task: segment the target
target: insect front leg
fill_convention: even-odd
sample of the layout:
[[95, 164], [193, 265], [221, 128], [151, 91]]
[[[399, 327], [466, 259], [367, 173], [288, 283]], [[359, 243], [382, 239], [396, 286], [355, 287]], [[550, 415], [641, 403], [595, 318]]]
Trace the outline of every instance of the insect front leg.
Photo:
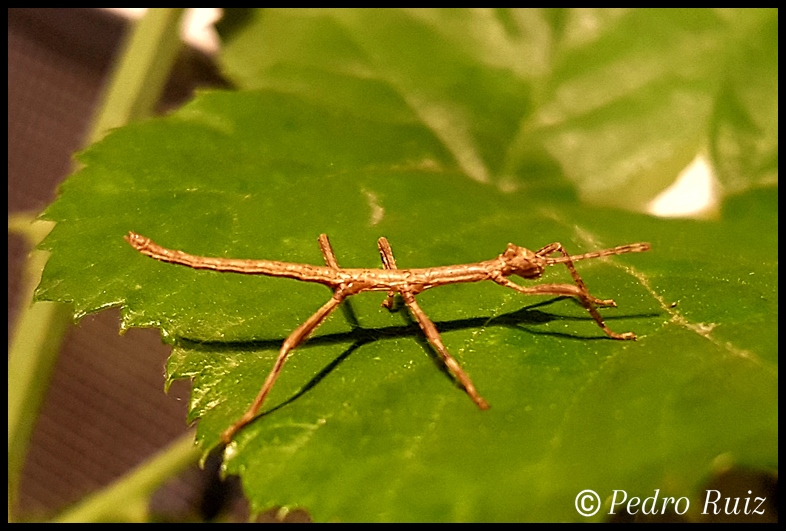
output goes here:
[[[405, 303], [423, 331], [426, 337], [435, 349], [450, 372], [464, 388], [467, 393], [480, 409], [488, 409], [489, 404], [477, 391], [469, 376], [461, 367], [457, 360], [450, 355], [442, 340], [437, 328], [421, 308], [417, 302], [413, 293], [406, 288], [399, 291]], [[378, 241], [378, 246], [385, 269], [398, 269], [390, 245], [386, 238], [382, 237]], [[394, 292], [390, 291], [384, 305], [392, 309]]]
[[602, 317], [594, 306], [594, 298], [587, 293], [586, 288], [582, 289], [578, 286], [567, 284], [544, 284], [528, 287], [521, 286], [502, 276], [491, 279], [501, 285], [515, 290], [521, 293], [529, 295], [546, 295], [569, 296], [576, 297], [589, 312], [598, 325], [608, 336], [615, 339], [628, 340], [636, 339], [636, 335], [632, 332], [628, 332], [620, 334], [612, 331], [605, 323]]
[[538, 250], [535, 254], [543, 258], [548, 259], [548, 255], [558, 251], [565, 259], [565, 264], [576, 284], [585, 295], [589, 299], [595, 304], [601, 306], [611, 306], [616, 307], [616, 302], [612, 299], [599, 299], [591, 295], [583, 280], [575, 268], [570, 256], [560, 242], [555, 242]]

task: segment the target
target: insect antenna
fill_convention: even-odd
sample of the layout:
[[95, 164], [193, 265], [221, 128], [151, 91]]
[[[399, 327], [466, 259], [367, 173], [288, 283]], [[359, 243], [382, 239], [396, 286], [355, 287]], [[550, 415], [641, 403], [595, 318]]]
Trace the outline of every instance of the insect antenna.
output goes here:
[[548, 264], [553, 264], [564, 263], [570, 261], [575, 262], [575, 261], [601, 257], [606, 256], [623, 254], [627, 253], [642, 252], [649, 251], [652, 246], [648, 243], [635, 243], [633, 244], [623, 245], [608, 249], [570, 256], [563, 256], [551, 258], [547, 258]]

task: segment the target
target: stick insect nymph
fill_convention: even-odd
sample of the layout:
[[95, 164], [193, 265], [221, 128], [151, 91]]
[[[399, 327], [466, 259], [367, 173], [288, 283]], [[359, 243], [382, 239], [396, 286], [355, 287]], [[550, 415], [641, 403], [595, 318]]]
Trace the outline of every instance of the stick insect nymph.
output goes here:
[[[502, 254], [489, 260], [472, 263], [419, 269], [398, 269], [388, 240], [382, 236], [377, 243], [384, 269], [355, 269], [339, 267], [327, 235], [321, 234], [318, 240], [326, 266], [267, 260], [228, 259], [197, 256], [160, 246], [148, 238], [130, 231], [125, 240], [141, 253], [157, 260], [198, 269], [282, 277], [326, 285], [333, 290], [333, 296], [308, 319], [294, 330], [283, 343], [274, 365], [257, 396], [241, 418], [222, 433], [222, 440], [227, 444], [237, 432], [256, 417], [291, 351], [306, 340], [310, 335], [347, 297], [366, 291], [386, 291], [388, 296], [382, 304], [392, 310], [395, 293], [398, 293], [447, 368], [479, 408], [486, 409], [490, 406], [477, 391], [470, 378], [447, 350], [435, 325], [418, 305], [414, 296], [428, 289], [449, 284], [488, 280], [527, 295], [551, 295], [575, 297], [587, 310], [606, 335], [613, 339], [632, 340], [636, 338], [633, 332], [617, 333], [607, 327], [596, 306], [617, 306], [613, 299], [600, 299], [592, 296], [572, 263], [591, 258], [650, 250], [649, 243], [636, 243], [573, 256], [568, 254], [560, 243], [552, 243], [535, 252], [510, 243]], [[573, 279], [573, 284], [543, 284], [527, 287], [512, 282], [508, 277], [515, 275], [527, 279], [540, 279], [547, 266], [565, 264]]]

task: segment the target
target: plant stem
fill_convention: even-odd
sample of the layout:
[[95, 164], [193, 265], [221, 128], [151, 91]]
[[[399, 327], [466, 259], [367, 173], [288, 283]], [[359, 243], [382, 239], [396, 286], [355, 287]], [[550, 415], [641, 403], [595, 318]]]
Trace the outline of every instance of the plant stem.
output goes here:
[[105, 92], [103, 105], [95, 120], [89, 140], [91, 144], [100, 139], [111, 129], [146, 118], [151, 115], [169, 76], [172, 66], [181, 47], [179, 28], [184, 9], [174, 9], [150, 8], [144, 17], [139, 21], [131, 32]]
[[148, 499], [162, 483], [188, 466], [197, 462], [202, 452], [195, 446], [193, 432], [188, 432], [142, 464], [105, 488], [85, 498], [76, 505], [57, 516], [54, 521], [58, 522], [143, 521], [147, 520], [148, 510]]
[[[29, 441], [55, 365], [62, 338], [68, 326], [72, 313], [68, 304], [41, 302], [29, 306], [19, 315], [11, 337], [8, 360], [8, 479], [9, 517], [14, 502]], [[51, 223], [32, 223], [33, 215], [18, 215], [9, 219], [9, 229], [24, 235], [30, 247], [34, 247], [51, 230]], [[48, 256], [44, 251], [33, 251], [24, 265], [24, 286], [21, 299], [24, 303], [31, 300]]]

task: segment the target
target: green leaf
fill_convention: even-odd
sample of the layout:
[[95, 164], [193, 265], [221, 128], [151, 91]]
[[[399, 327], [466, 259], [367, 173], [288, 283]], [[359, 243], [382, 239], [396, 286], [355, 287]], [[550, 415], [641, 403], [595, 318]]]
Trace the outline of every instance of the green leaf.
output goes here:
[[[763, 468], [777, 466], [777, 188], [752, 189], [726, 201], [720, 220], [668, 221], [598, 205], [623, 204], [635, 210], [676, 174], [665, 168], [690, 160], [700, 145], [711, 145], [712, 64], [696, 72], [701, 112], [690, 116], [691, 133], [672, 135], [665, 126], [634, 139], [626, 135], [656, 115], [683, 110], [664, 94], [681, 93], [682, 82], [651, 81], [617, 91], [603, 104], [608, 65], [628, 65], [623, 43], [644, 16], [648, 31], [666, 30], [677, 40], [732, 40], [719, 12], [700, 11], [671, 27], [678, 15], [598, 14], [598, 34], [581, 35], [578, 12], [276, 12], [253, 13], [231, 27], [224, 60], [244, 91], [206, 93], [168, 117], [117, 130], [78, 157], [85, 167], [69, 178], [45, 216], [59, 223], [43, 245], [53, 252], [39, 290], [39, 299], [73, 301], [78, 317], [109, 306], [122, 306], [122, 326], [156, 326], [174, 346], [167, 379], [193, 378], [190, 420], [199, 420], [197, 439], [206, 451], [219, 443], [219, 434], [245, 411], [269, 372], [283, 340], [332, 296], [325, 287], [290, 280], [193, 270], [143, 257], [122, 240], [130, 229], [164, 246], [198, 255], [322, 264], [317, 235], [328, 233], [341, 267], [380, 267], [375, 239], [386, 235], [401, 269], [465, 263], [494, 258], [510, 241], [534, 250], [558, 240], [573, 254], [636, 241], [652, 242], [652, 252], [579, 262], [576, 266], [594, 296], [615, 299], [619, 307], [600, 310], [614, 331], [638, 333], [637, 342], [610, 341], [581, 306], [569, 299], [528, 298], [489, 282], [446, 286], [419, 294], [419, 302], [491, 408], [481, 412], [451, 378], [405, 311], [391, 313], [380, 306], [384, 292], [355, 295], [293, 353], [265, 404], [263, 416], [240, 432], [225, 451], [225, 471], [239, 475], [255, 511], [279, 505], [306, 507], [317, 520], [577, 520], [573, 499], [583, 489], [648, 496], [657, 488], [671, 496], [692, 496], [719, 462]], [[593, 140], [596, 155], [619, 169], [604, 183], [595, 167], [565, 139], [587, 140], [593, 128], [576, 125], [587, 117], [607, 133]], [[547, 121], [575, 78], [584, 77], [587, 108]], [[619, 176], [623, 164], [665, 150], [653, 137], [680, 145], [662, 158]], [[658, 66], [685, 50], [662, 47], [651, 52]], [[572, 282], [564, 267], [549, 270], [541, 282]], [[620, 101], [633, 97], [643, 102], [620, 112]], [[576, 198], [596, 198], [600, 186], [607, 197], [593, 205]], [[576, 58], [596, 59], [598, 72]], [[739, 159], [728, 168], [745, 168], [748, 159]]]
[[394, 123], [414, 117], [434, 132], [468, 177], [506, 187], [546, 188], [553, 193], [559, 181], [568, 181], [585, 202], [641, 211], [702, 150], [710, 147], [729, 191], [742, 191], [753, 183], [773, 184], [777, 179], [777, 10], [527, 10], [245, 10], [235, 14], [222, 26], [226, 44], [222, 57], [226, 72], [243, 88], [268, 88], [362, 116], [385, 116]]

